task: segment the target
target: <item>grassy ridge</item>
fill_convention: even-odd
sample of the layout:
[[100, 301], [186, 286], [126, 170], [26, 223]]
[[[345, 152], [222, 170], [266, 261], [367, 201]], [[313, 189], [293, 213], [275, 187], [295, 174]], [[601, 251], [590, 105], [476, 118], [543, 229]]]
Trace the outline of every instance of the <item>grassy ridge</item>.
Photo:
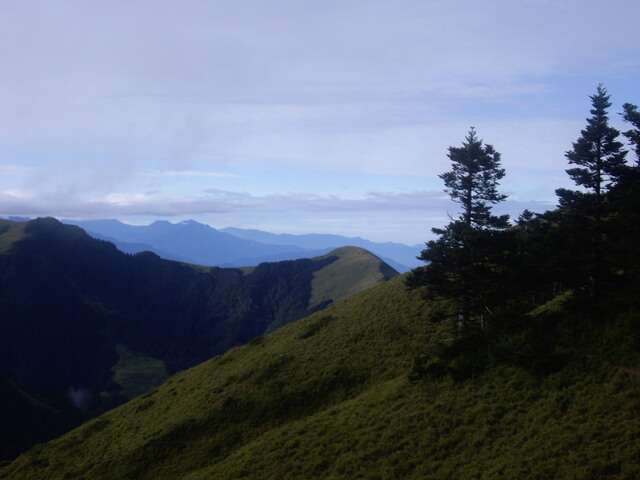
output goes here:
[[21, 223], [0, 219], [0, 254], [5, 253], [10, 250], [15, 242], [22, 239], [26, 235], [25, 230], [26, 223], [22, 222]]
[[640, 473], [640, 362], [638, 337], [623, 326], [638, 319], [635, 311], [592, 331], [587, 328], [565, 335], [576, 347], [564, 367], [543, 375], [509, 362], [493, 362], [478, 374], [454, 381], [449, 374], [411, 380], [415, 360], [449, 342], [453, 336], [448, 323], [430, 323], [431, 308], [397, 278], [252, 342], [170, 378], [161, 387], [91, 421], [51, 443], [34, 448], [0, 472], [0, 478], [23, 479], [89, 478], [96, 479], [271, 479], [334, 479], [573, 478], [637, 478]]
[[313, 308], [328, 300], [335, 303], [391, 278], [395, 276], [397, 272], [366, 250], [355, 247], [343, 247], [335, 250], [322, 258], [338, 257], [338, 259], [314, 273], [314, 277], [312, 281], [312, 291], [309, 303], [309, 308]]

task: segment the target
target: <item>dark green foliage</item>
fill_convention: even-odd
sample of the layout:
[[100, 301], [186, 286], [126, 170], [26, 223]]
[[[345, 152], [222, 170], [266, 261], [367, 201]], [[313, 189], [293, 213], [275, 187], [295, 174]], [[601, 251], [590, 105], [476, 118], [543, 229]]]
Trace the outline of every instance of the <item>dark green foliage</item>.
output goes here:
[[487, 332], [471, 328], [467, 328], [457, 337], [437, 346], [431, 354], [415, 357], [413, 368], [409, 375], [410, 380], [415, 381], [425, 378], [437, 379], [448, 375], [459, 381], [481, 374], [490, 364], [488, 360], [488, 343]]
[[[640, 280], [640, 234], [640, 171], [636, 167], [612, 190], [609, 196], [613, 213], [606, 219], [605, 254], [605, 260], [609, 265], [609, 275], [614, 284], [631, 285]], [[618, 296], [630, 291], [628, 289], [616, 290], [608, 288], [609, 292]]]
[[506, 195], [498, 194], [497, 187], [505, 172], [500, 163], [500, 154], [490, 145], [484, 145], [482, 140], [478, 139], [472, 126], [461, 147], [449, 147], [448, 156], [452, 163], [452, 170], [440, 175], [446, 187], [445, 191], [450, 195], [452, 199], [461, 205], [462, 211], [459, 219], [468, 229], [503, 228], [507, 226], [508, 216], [497, 217], [491, 213], [491, 205], [506, 200]]
[[[489, 368], [505, 364], [526, 369], [533, 374], [544, 376], [563, 369], [575, 353], [571, 343], [594, 328], [593, 321], [605, 323], [627, 308], [638, 310], [637, 294], [634, 290], [640, 283], [640, 177], [636, 168], [624, 165], [625, 153], [616, 138], [619, 132], [608, 126], [606, 110], [610, 105], [605, 89], [600, 86], [596, 95], [592, 96], [593, 114], [581, 138], [567, 154], [569, 161], [581, 167], [567, 171], [578, 184], [592, 191], [561, 191], [561, 209], [537, 215], [525, 210], [518, 219], [517, 226], [505, 230], [486, 228], [466, 229], [464, 214], [444, 229], [435, 229], [441, 238], [430, 242], [422, 257], [430, 265], [413, 271], [406, 280], [410, 287], [428, 286], [423, 291], [427, 299], [455, 300], [458, 318], [476, 318], [476, 322], [464, 329], [448, 343], [415, 359], [410, 379], [451, 377], [458, 380], [475, 376]], [[627, 103], [625, 110], [629, 119], [634, 119], [635, 109]]]
[[[569, 163], [579, 166], [567, 170], [568, 174], [577, 185], [584, 187], [594, 195], [596, 204], [600, 203], [605, 188], [613, 182], [623, 173], [626, 151], [623, 150], [623, 144], [617, 140], [620, 132], [609, 125], [609, 120], [607, 110], [611, 105], [607, 91], [603, 86], [599, 85], [595, 94], [590, 96], [592, 104], [591, 117], [587, 119], [587, 127], [581, 131], [581, 136], [573, 145], [573, 149], [565, 153]], [[569, 206], [575, 204], [574, 193], [560, 188], [558, 192], [562, 206]]]
[[426, 292], [428, 298], [455, 298], [458, 304], [458, 324], [460, 329], [467, 326], [472, 316], [481, 316], [490, 309], [493, 286], [492, 279], [498, 272], [492, 254], [501, 251], [495, 246], [496, 238], [493, 231], [506, 228], [508, 224], [508, 215], [496, 216], [491, 213], [492, 205], [506, 199], [506, 195], [499, 194], [496, 187], [505, 174], [500, 164], [500, 154], [490, 145], [485, 145], [476, 136], [475, 129], [471, 128], [462, 147], [450, 147], [448, 156], [452, 163], [452, 170], [440, 175], [451, 198], [461, 205], [462, 210], [459, 218], [454, 220], [443, 229], [437, 228], [432, 229], [440, 238], [428, 242], [419, 259], [430, 265], [416, 269], [409, 274], [406, 284], [411, 288], [429, 286]]
[[595, 94], [590, 97], [592, 105], [591, 116], [577, 141], [573, 143], [573, 149], [564, 154], [570, 163], [579, 166], [566, 170], [576, 185], [585, 188], [587, 192], [564, 189], [557, 189], [560, 206], [566, 210], [566, 218], [563, 225], [574, 239], [579, 230], [583, 247], [576, 250], [573, 255], [578, 258], [584, 267], [582, 271], [587, 274], [583, 277], [588, 282], [591, 295], [600, 295], [602, 286], [608, 281], [604, 258], [606, 247], [603, 241], [607, 227], [603, 224], [603, 218], [610, 216], [610, 205], [604, 195], [611, 188], [629, 171], [625, 163], [626, 152], [618, 139], [620, 132], [609, 125], [608, 109], [611, 105], [606, 89], [600, 84]]
[[634, 149], [636, 157], [636, 167], [640, 167], [640, 113], [637, 106], [626, 102], [623, 106], [624, 111], [622, 114], [624, 121], [630, 123], [633, 128], [623, 133], [629, 141]]
[[[581, 275], [581, 286], [587, 285], [591, 296], [615, 293], [621, 272], [637, 271], [637, 213], [640, 178], [637, 166], [631, 167], [625, 164], [626, 151], [617, 139], [619, 132], [608, 124], [607, 108], [611, 105], [606, 90], [600, 84], [595, 95], [591, 96], [592, 106], [592, 117], [587, 120], [588, 124], [572, 150], [565, 154], [570, 162], [581, 166], [566, 171], [578, 185], [585, 187], [587, 192], [558, 189], [560, 204], [565, 209], [565, 219], [560, 226], [570, 238], [580, 238], [580, 244], [572, 251], [572, 256], [581, 267], [573, 271]], [[623, 118], [637, 128], [624, 132], [637, 151], [639, 116], [635, 105], [625, 103]], [[620, 242], [627, 244], [622, 249]]]
[[445, 184], [445, 190], [451, 197], [455, 201], [461, 205], [462, 210], [458, 219], [466, 228], [477, 230], [496, 228], [504, 228], [507, 224], [508, 216], [496, 217], [491, 212], [491, 205], [506, 200], [506, 195], [498, 194], [497, 187], [505, 172], [500, 163], [500, 154], [490, 145], [483, 145], [483, 141], [478, 139], [472, 126], [462, 147], [449, 147], [448, 156], [452, 163], [452, 170], [440, 175]]

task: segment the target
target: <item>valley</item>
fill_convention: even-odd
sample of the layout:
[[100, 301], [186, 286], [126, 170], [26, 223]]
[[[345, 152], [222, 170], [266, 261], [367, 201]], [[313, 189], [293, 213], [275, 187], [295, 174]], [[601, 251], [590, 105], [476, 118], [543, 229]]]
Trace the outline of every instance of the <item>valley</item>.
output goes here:
[[[345, 248], [318, 258], [262, 264], [250, 269], [203, 267], [164, 260], [149, 252], [130, 255], [120, 252], [109, 242], [93, 239], [78, 227], [62, 224], [53, 219], [38, 219], [22, 223], [2, 221], [0, 264], [0, 302], [3, 314], [0, 320], [0, 371], [4, 379], [3, 409], [8, 412], [7, 422], [0, 435], [1, 457], [10, 458], [37, 440], [46, 440], [87, 419], [129, 400], [162, 383], [169, 375], [190, 367], [285, 324], [292, 322], [397, 274], [394, 270], [369, 253], [356, 248]], [[34, 410], [45, 420], [35, 422], [29, 420]], [[22, 428], [25, 432], [16, 438], [15, 432]]]

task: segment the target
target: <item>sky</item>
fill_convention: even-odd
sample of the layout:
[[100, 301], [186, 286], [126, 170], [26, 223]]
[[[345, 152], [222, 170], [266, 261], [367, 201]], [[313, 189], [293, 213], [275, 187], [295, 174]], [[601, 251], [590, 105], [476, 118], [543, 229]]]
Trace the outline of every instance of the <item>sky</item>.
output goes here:
[[640, 106], [640, 45], [637, 28], [640, 0], [338, 0], [179, 0], [50, 0], [0, 0], [0, 216], [52, 216], [62, 219], [116, 218], [130, 224], [193, 219], [217, 227], [255, 228], [276, 233], [329, 233], [415, 245], [433, 238], [431, 228], [444, 225], [460, 211], [443, 190], [440, 174], [450, 169], [448, 146], [460, 146], [471, 127], [500, 153], [506, 173], [499, 190], [509, 198], [493, 210], [516, 217], [526, 208], [540, 213], [556, 206], [555, 189], [574, 186], [564, 171], [568, 166], [564, 154], [579, 137], [591, 107], [589, 98], [601, 82], [611, 95], [611, 125], [625, 131], [619, 113], [626, 101]]

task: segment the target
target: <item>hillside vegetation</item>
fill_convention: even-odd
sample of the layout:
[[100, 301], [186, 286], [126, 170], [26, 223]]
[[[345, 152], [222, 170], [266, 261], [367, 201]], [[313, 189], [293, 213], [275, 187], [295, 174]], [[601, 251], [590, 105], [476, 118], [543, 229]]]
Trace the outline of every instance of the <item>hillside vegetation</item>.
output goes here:
[[320, 258], [338, 257], [337, 260], [314, 273], [314, 277], [312, 281], [312, 293], [309, 303], [309, 308], [313, 308], [324, 303], [328, 300], [335, 302], [342, 300], [395, 276], [396, 272], [386, 264], [375, 261], [375, 257], [367, 251], [356, 247], [342, 247]]
[[10, 250], [14, 243], [18, 240], [24, 237], [25, 233], [24, 232], [25, 223], [17, 223], [12, 221], [0, 219], [0, 254], [4, 253]]
[[[0, 471], [0, 479], [90, 478], [95, 479], [357, 479], [440, 479], [637, 478], [640, 473], [640, 344], [636, 308], [596, 318], [590, 310], [576, 305], [565, 295], [537, 308], [530, 320], [546, 330], [506, 336], [488, 346], [475, 336], [455, 337], [451, 322], [434, 322], [448, 307], [446, 303], [426, 304], [416, 291], [407, 291], [401, 278], [396, 278], [250, 343], [169, 378], [161, 387], [91, 421], [51, 443], [37, 446]], [[532, 347], [547, 342], [547, 350], [531, 355]]]
[[[262, 264], [249, 270], [198, 267], [164, 260], [151, 253], [126, 255], [107, 242], [93, 239], [78, 227], [62, 224], [54, 219], [39, 219], [24, 223], [4, 222], [0, 225], [0, 386], [7, 394], [0, 397], [0, 407], [6, 415], [0, 423], [0, 459], [12, 458], [35, 442], [53, 438], [85, 419], [101, 413], [158, 385], [170, 374], [195, 365], [272, 329], [303, 317], [377, 282], [384, 281], [397, 273], [374, 256], [355, 248], [317, 258]], [[331, 266], [331, 274], [322, 285], [324, 295], [322, 301], [309, 305], [314, 293], [314, 276]], [[350, 268], [354, 257], [359, 258], [357, 272]]]

